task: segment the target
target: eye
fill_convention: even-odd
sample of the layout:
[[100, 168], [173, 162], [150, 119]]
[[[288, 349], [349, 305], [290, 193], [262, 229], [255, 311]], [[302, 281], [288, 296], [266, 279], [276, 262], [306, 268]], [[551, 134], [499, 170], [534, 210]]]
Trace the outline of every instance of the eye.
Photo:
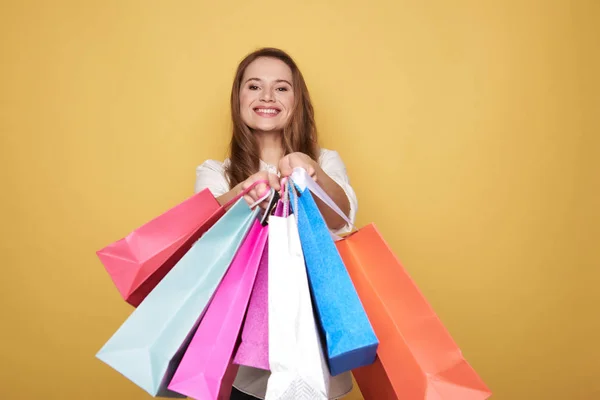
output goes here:
[[286, 87], [282, 87], [275, 89], [282, 92], [284, 92], [288, 91], [288, 88]]
[[250, 85], [249, 88], [251, 90], [258, 90], [258, 86], [254, 85]]

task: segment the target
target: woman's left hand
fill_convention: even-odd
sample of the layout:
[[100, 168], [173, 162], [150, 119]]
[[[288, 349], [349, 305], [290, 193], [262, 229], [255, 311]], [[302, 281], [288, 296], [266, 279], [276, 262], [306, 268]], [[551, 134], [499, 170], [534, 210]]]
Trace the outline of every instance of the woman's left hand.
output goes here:
[[317, 179], [317, 173], [320, 168], [318, 163], [305, 154], [300, 152], [294, 152], [296, 153], [291, 153], [283, 157], [280, 161], [278, 167], [280, 173], [282, 177], [289, 177], [292, 173], [294, 168], [302, 168], [306, 170], [308, 174], [316, 181]]

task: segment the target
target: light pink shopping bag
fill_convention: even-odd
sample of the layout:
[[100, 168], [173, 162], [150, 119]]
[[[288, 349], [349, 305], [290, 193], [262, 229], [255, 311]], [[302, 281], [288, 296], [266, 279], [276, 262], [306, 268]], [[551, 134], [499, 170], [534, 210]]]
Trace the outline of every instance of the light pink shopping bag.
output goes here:
[[229, 399], [232, 385], [239, 367], [232, 362], [232, 358], [250, 298], [268, 236], [268, 226], [262, 226], [259, 220], [256, 220], [225, 275], [203, 317], [168, 387], [172, 391], [197, 399]]
[[[267, 242], [262, 256], [258, 272], [250, 300], [246, 317], [241, 336], [241, 341], [234, 358], [234, 364], [257, 368], [265, 370], [269, 370], [268, 337], [268, 244]], [[279, 216], [283, 215], [283, 203], [279, 201], [274, 215]]]
[[268, 254], [267, 245], [264, 250], [261, 259], [253, 291], [249, 302], [248, 309], [241, 335], [241, 341], [235, 355], [234, 364], [269, 370], [268, 357], [268, 315], [267, 290], [268, 268]]

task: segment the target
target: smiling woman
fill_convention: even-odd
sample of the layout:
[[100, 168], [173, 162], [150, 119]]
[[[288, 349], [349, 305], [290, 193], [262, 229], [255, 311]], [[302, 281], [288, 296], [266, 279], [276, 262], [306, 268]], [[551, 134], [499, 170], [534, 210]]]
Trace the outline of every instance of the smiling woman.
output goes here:
[[[241, 93], [240, 99], [242, 106], [244, 120], [252, 129], [266, 131], [277, 129], [283, 130], [285, 123], [289, 118], [292, 107], [293, 109], [294, 94], [290, 80], [278, 79], [271, 81], [265, 81], [259, 78], [248, 78]], [[283, 69], [280, 63], [272, 59], [261, 59], [251, 66], [257, 68], [263, 66], [269, 69]]]
[[[259, 180], [267, 180], [269, 184], [257, 184], [245, 197], [249, 204], [255, 203], [270, 188], [280, 190], [280, 179], [290, 175], [295, 167], [304, 168], [320, 185], [353, 222], [356, 214], [357, 200], [347, 175], [345, 166], [337, 151], [319, 148], [313, 108], [305, 81], [294, 60], [284, 51], [273, 48], [262, 48], [248, 55], [238, 65], [231, 93], [231, 114], [233, 129], [230, 145], [230, 157], [223, 161], [207, 160], [196, 168], [196, 192], [208, 188], [222, 205]], [[317, 198], [317, 204], [330, 229], [336, 233], [343, 233], [352, 229], [343, 219]]]
[[244, 74], [240, 97], [242, 117], [251, 129], [262, 131], [283, 130], [288, 120], [294, 107], [294, 89], [291, 70], [282, 60], [263, 57], [256, 60], [248, 66]]
[[[229, 158], [223, 161], [207, 160], [197, 167], [195, 192], [208, 188], [222, 205], [258, 180], [265, 180], [269, 183], [256, 185], [244, 198], [251, 205], [270, 189], [281, 190], [280, 179], [290, 175], [295, 167], [304, 168], [308, 173], [329, 195], [354, 224], [357, 207], [357, 200], [347, 175], [345, 165], [336, 151], [319, 148], [314, 113], [307, 87], [300, 70], [290, 56], [281, 50], [272, 48], [263, 48], [246, 56], [238, 66], [231, 93], [231, 115], [233, 126]], [[240, 366], [231, 399], [249, 399], [265, 397], [269, 371]], [[330, 230], [337, 234], [348, 232], [351, 228], [342, 218], [316, 198], [317, 204]], [[349, 372], [338, 375], [331, 380], [329, 393], [332, 399], [341, 398], [352, 390], [352, 379]], [[266, 201], [260, 205], [266, 207]]]

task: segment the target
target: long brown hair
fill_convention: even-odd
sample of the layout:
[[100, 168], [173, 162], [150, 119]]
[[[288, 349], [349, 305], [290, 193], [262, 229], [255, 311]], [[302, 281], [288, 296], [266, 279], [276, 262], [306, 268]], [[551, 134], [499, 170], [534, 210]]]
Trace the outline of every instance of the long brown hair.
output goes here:
[[262, 48], [247, 55], [238, 66], [232, 88], [230, 101], [233, 130], [230, 145], [230, 165], [225, 169], [231, 188], [243, 181], [260, 170], [260, 150], [256, 139], [251, 130], [242, 120], [240, 108], [240, 89], [246, 68], [255, 60], [262, 57], [268, 57], [281, 60], [289, 66], [292, 72], [293, 87], [295, 99], [291, 117], [288, 125], [284, 128], [282, 141], [284, 154], [295, 152], [303, 152], [317, 162], [318, 150], [317, 131], [314, 116], [314, 111], [306, 84], [300, 71], [293, 59], [285, 52], [276, 48]]

